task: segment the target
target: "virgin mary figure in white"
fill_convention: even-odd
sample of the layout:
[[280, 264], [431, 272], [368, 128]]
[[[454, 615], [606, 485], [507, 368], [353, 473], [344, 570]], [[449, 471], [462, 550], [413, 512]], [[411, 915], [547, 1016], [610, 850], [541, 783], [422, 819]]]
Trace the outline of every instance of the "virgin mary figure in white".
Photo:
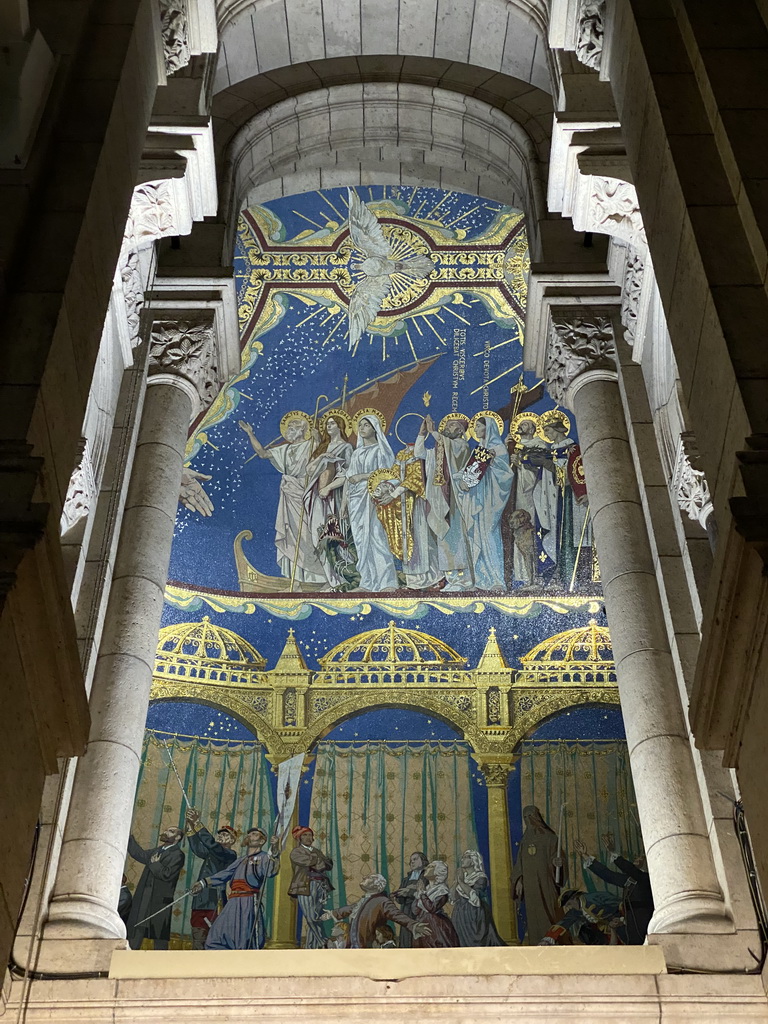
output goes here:
[[398, 583], [393, 556], [368, 488], [369, 477], [377, 470], [391, 468], [395, 463], [395, 457], [385, 435], [381, 414], [372, 409], [356, 415], [357, 441], [347, 470], [344, 501], [348, 509], [349, 520], [357, 553], [357, 567], [360, 574], [360, 590], [376, 592], [397, 589]]
[[483, 412], [476, 415], [470, 425], [470, 431], [477, 439], [480, 445], [474, 450], [467, 466], [459, 477], [457, 494], [465, 521], [474, 563], [475, 585], [479, 590], [502, 591], [507, 589], [504, 574], [504, 559], [501, 530], [501, 517], [510, 495], [513, 479], [513, 474], [506, 447], [501, 437], [496, 414]]

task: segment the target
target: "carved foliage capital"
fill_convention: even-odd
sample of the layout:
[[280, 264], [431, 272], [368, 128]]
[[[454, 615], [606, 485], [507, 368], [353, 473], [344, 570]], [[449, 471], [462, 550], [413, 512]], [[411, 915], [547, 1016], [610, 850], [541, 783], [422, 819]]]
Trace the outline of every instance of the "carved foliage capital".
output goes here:
[[615, 359], [616, 355], [613, 326], [610, 317], [578, 313], [552, 312], [546, 376], [548, 392], [560, 405], [567, 405], [567, 390], [580, 375], [593, 370], [615, 370]]
[[206, 408], [215, 398], [218, 388], [218, 373], [215, 342], [215, 332], [212, 319], [177, 319], [179, 320], [155, 321], [152, 326], [150, 341], [150, 376], [163, 374], [178, 375], [193, 385], [198, 394], [202, 408]]
[[647, 241], [635, 187], [631, 184], [620, 179], [595, 175], [591, 177], [591, 195], [589, 199], [589, 217], [591, 230], [611, 235], [622, 239], [632, 246], [643, 250], [647, 249]]

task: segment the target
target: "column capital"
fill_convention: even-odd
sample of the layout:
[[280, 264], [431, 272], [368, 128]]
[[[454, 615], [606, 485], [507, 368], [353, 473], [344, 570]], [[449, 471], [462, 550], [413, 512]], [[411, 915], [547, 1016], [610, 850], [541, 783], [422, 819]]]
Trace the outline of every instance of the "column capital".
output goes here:
[[506, 787], [509, 774], [519, 759], [519, 755], [488, 753], [473, 753], [472, 756], [485, 778], [487, 787]]
[[580, 307], [568, 309], [563, 307], [550, 310], [550, 327], [545, 376], [549, 394], [560, 404], [572, 409], [573, 397], [580, 386], [588, 380], [595, 379], [617, 380], [615, 338], [612, 311]]
[[149, 383], [165, 383], [179, 387], [187, 393], [192, 401], [195, 415], [210, 404], [215, 397], [219, 386], [219, 377], [217, 365], [214, 320], [213, 315], [206, 313], [191, 315], [186, 312], [184, 318], [156, 320], [152, 324], [150, 335], [150, 350]]

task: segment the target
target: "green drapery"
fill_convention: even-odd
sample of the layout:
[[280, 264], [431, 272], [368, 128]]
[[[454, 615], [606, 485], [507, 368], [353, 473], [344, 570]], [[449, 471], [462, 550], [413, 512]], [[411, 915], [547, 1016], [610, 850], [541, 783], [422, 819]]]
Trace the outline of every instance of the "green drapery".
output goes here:
[[621, 852], [631, 858], [643, 852], [643, 848], [626, 743], [621, 741], [544, 741], [528, 740], [521, 743], [521, 791], [523, 808], [530, 803], [537, 806], [552, 829], [558, 832], [561, 810], [564, 804], [562, 841], [565, 860], [564, 876], [565, 886], [590, 891], [610, 888], [591, 872], [583, 868], [582, 859], [574, 850], [574, 840], [579, 838], [585, 843], [590, 854], [601, 860], [605, 859], [605, 850], [600, 838], [605, 833], [612, 833]]
[[361, 743], [321, 742], [318, 746], [311, 805], [311, 820], [319, 844], [333, 859], [334, 905], [343, 905], [360, 893], [359, 880], [370, 872], [382, 873], [388, 880], [390, 890], [397, 888], [408, 867], [409, 856], [415, 851], [424, 851], [430, 859], [446, 860], [452, 879], [464, 849], [477, 849], [472, 802], [471, 765], [468, 746], [461, 742], [394, 743], [373, 741]]
[[[172, 826], [184, 827], [186, 806], [168, 756], [169, 748], [190, 804], [201, 812], [201, 821], [213, 833], [219, 825], [230, 824], [237, 829], [239, 836], [235, 849], [239, 856], [244, 851], [241, 842], [247, 829], [257, 824], [269, 833], [275, 817], [275, 805], [272, 786], [273, 776], [262, 745], [257, 742], [224, 743], [197, 737], [183, 737], [146, 730], [131, 831], [141, 847], [155, 847], [161, 829]], [[191, 896], [175, 905], [173, 910], [171, 948], [191, 948], [190, 914]], [[203, 862], [192, 854], [186, 840], [183, 844], [185, 863], [176, 890], [177, 896], [194, 884]], [[125, 869], [129, 884], [134, 889], [143, 869], [141, 865], [128, 857]], [[273, 888], [276, 881], [266, 887], [264, 900], [268, 934], [270, 929]]]

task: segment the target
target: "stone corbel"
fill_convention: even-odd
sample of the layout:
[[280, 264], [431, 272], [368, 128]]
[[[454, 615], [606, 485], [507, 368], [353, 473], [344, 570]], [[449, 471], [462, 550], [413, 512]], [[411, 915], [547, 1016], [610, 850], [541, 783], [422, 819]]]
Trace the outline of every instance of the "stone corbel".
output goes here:
[[554, 48], [573, 52], [581, 64], [604, 77], [608, 25], [606, 0], [552, 0], [549, 25], [549, 44]]
[[167, 76], [175, 74], [188, 65], [194, 55], [216, 52], [218, 41], [216, 22], [215, 0], [159, 0], [160, 22], [165, 70]]

